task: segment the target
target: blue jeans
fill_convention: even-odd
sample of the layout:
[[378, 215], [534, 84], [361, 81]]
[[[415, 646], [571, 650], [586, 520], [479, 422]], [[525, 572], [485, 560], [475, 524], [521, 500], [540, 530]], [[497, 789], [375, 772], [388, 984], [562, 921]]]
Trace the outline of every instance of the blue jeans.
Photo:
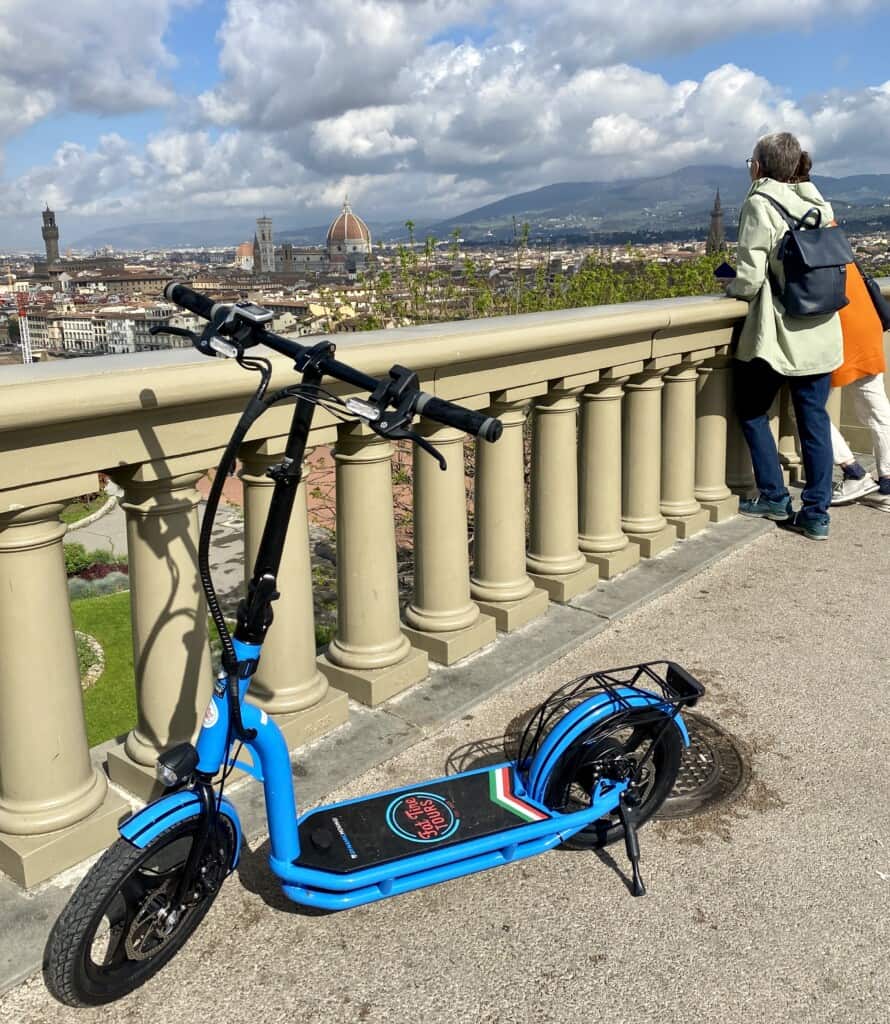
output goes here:
[[785, 376], [776, 372], [765, 360], [755, 359], [749, 362], [735, 361], [736, 408], [744, 435], [750, 450], [756, 483], [762, 496], [771, 501], [779, 501], [788, 494], [781, 469], [776, 445], [769, 423], [769, 410], [783, 383], [789, 385], [796, 418], [807, 484], [802, 493], [802, 504], [805, 512], [827, 517], [832, 495], [833, 462], [829, 416], [825, 407], [830, 391], [830, 373], [804, 376]]

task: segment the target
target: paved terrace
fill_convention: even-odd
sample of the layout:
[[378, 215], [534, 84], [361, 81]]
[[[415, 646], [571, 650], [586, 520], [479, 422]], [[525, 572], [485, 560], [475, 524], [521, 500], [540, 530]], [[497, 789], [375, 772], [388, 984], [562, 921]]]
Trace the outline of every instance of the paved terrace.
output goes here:
[[[736, 802], [699, 818], [650, 824], [641, 834], [647, 897], [636, 901], [627, 893], [623, 845], [600, 855], [561, 851], [378, 904], [328, 916], [306, 916], [282, 898], [266, 866], [267, 841], [257, 836], [195, 937], [165, 971], [130, 998], [102, 1011], [72, 1011], [52, 1003], [37, 974], [0, 999], [0, 1021], [12, 1024], [234, 1020], [380, 1022], [422, 1019], [429, 1024], [553, 1021], [662, 1022], [886, 1022], [890, 995], [890, 816], [887, 693], [890, 614], [884, 583], [890, 573], [890, 517], [858, 505], [836, 512], [829, 544], [815, 544], [768, 525], [734, 519], [533, 622], [497, 645], [498, 665], [534, 668], [534, 674], [471, 705], [461, 694], [460, 680], [485, 674], [485, 651], [459, 672], [444, 669], [379, 710], [355, 713], [344, 727], [312, 748], [296, 770], [299, 795], [317, 800], [335, 779], [349, 778], [331, 797], [343, 798], [443, 773], [456, 750], [502, 735], [508, 724], [566, 679], [586, 670], [669, 656], [688, 666], [707, 685], [707, 697], [699, 709], [743, 743], [752, 768], [750, 786]], [[45, 889], [31, 898], [35, 912], [4, 918], [6, 963], [63, 892]], [[370, 749], [396, 755], [356, 778]], [[252, 798], [243, 792], [239, 800], [248, 817]]]

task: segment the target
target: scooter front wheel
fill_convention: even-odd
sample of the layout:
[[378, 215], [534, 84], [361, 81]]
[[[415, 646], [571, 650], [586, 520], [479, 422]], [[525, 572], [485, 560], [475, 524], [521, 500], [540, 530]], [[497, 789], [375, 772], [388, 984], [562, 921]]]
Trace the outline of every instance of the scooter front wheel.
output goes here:
[[44, 955], [43, 973], [48, 989], [59, 1001], [74, 1006], [100, 1005], [116, 1000], [144, 983], [170, 960], [200, 924], [230, 868], [236, 841], [232, 825], [220, 816], [215, 834], [210, 836], [197, 873], [197, 880], [180, 907], [172, 904], [200, 825], [195, 817], [165, 830], [143, 850], [120, 838], [87, 873], [52, 929]]
[[[547, 806], [562, 812], [576, 811], [590, 805], [593, 788], [600, 779], [614, 777], [615, 766], [644, 764], [636, 784], [630, 787], [628, 804], [636, 827], [640, 827], [656, 813], [672, 789], [679, 771], [683, 750], [683, 741], [679, 728], [663, 713], [641, 708], [624, 714], [614, 716], [598, 724], [572, 742], [556, 763], [546, 784], [545, 801]], [[565, 845], [578, 848], [595, 848], [607, 845], [625, 837], [617, 808], [574, 835]]]

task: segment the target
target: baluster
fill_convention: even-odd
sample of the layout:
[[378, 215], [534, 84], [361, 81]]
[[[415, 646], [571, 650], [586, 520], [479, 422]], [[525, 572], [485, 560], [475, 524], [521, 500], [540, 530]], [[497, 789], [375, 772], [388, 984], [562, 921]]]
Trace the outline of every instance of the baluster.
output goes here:
[[494, 617], [480, 614], [478, 606], [470, 599], [469, 566], [464, 459], [464, 433], [423, 421], [420, 430], [446, 459], [447, 469], [443, 472], [435, 459], [418, 447], [414, 448], [414, 596], [405, 613], [405, 632], [413, 645], [426, 651], [434, 661], [448, 665], [474, 652], [495, 639], [496, 627]]
[[721, 355], [705, 361], [697, 368], [695, 497], [708, 512], [712, 522], [721, 522], [735, 515], [738, 509], [738, 499], [727, 486], [727, 446], [729, 419], [731, 415], [731, 358]]
[[63, 540], [66, 527], [58, 520], [63, 503], [27, 508], [0, 516], [0, 713], [0, 869], [22, 885], [32, 886], [103, 848], [114, 840], [118, 821], [127, 813], [126, 803], [108, 790], [105, 775], [91, 764], [87, 742], [78, 663], [64, 567]]
[[642, 557], [651, 558], [672, 546], [676, 539], [676, 528], [665, 520], [660, 511], [661, 489], [661, 394], [665, 369], [651, 369], [630, 378], [626, 385], [623, 403], [623, 422], [622, 525], [631, 540], [638, 545]]
[[[301, 481], [297, 491], [279, 569], [278, 586], [281, 596], [274, 604], [274, 622], [265, 641], [259, 667], [251, 682], [250, 699], [273, 716], [291, 748], [310, 742], [346, 721], [348, 717], [348, 703], [345, 693], [331, 688], [316, 662], [314, 607], [305, 481]], [[243, 467], [239, 474], [244, 484], [245, 544], [245, 579], [249, 580], [259, 548], [275, 483], [265, 472], [283, 457], [268, 454], [266, 444], [244, 446], [240, 452]]]
[[137, 709], [137, 722], [122, 746], [108, 752], [108, 772], [112, 780], [147, 800], [163, 790], [155, 776], [157, 755], [177, 743], [193, 740], [210, 697], [213, 682], [208, 637], [207, 609], [197, 567], [199, 526], [197, 509], [202, 497], [195, 486], [206, 470], [186, 469], [174, 475], [162, 475], [150, 465], [114, 474], [115, 481], [123, 487], [131, 589], [130, 596]]
[[529, 403], [525, 397], [510, 401], [508, 394], [504, 400], [493, 403], [489, 411], [503, 422], [503, 434], [496, 443], [476, 441], [474, 520], [474, 561], [471, 579], [471, 595], [483, 613], [495, 617], [498, 629], [511, 632], [545, 613], [549, 602], [547, 592], [536, 587], [526, 572], [525, 499], [523, 430]]
[[802, 459], [790, 391], [786, 385], [781, 390], [780, 395], [778, 451], [786, 479], [791, 484], [799, 485], [804, 483], [804, 476]]
[[728, 429], [726, 482], [731, 491], [739, 497], [747, 497], [755, 495], [757, 491], [750, 454], [735, 407], [734, 382], [731, 392], [731, 412]]
[[340, 425], [335, 453], [336, 477], [338, 622], [336, 634], [318, 664], [330, 683], [365, 704], [376, 705], [427, 676], [428, 654], [412, 647], [400, 627], [391, 470], [392, 445], [361, 424]]
[[597, 564], [601, 578], [610, 578], [636, 565], [639, 560], [639, 548], [630, 542], [621, 527], [621, 482], [622, 474], [621, 413], [624, 383], [629, 379], [625, 376], [611, 379], [603, 379], [586, 387], [580, 397], [579, 520], [579, 548], [592, 563]]
[[697, 375], [695, 362], [683, 362], [670, 369], [665, 376], [662, 415], [663, 434], [661, 464], [662, 488], [660, 509], [669, 523], [675, 526], [679, 539], [686, 539], [705, 528], [709, 520], [709, 513], [701, 507], [695, 496], [696, 389]]
[[531, 579], [549, 593], [551, 600], [565, 602], [593, 587], [599, 576], [598, 567], [588, 561], [579, 548], [577, 416], [579, 388], [568, 390], [554, 388], [536, 400], [534, 405], [529, 553], [526, 562]]

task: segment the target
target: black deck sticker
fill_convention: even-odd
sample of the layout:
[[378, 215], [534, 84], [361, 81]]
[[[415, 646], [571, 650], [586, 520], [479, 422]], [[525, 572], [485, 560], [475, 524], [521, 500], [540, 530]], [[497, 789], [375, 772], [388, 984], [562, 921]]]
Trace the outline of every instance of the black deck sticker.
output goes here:
[[[515, 773], [508, 765], [490, 770], [452, 777], [387, 794], [374, 795], [357, 802], [314, 811], [301, 822], [299, 829], [301, 852], [298, 865], [343, 873], [348, 873], [435, 849], [523, 826], [531, 821], [548, 819], [548, 815], [514, 795]], [[312, 834], [325, 829], [337, 838], [325, 847], [312, 842]]]

